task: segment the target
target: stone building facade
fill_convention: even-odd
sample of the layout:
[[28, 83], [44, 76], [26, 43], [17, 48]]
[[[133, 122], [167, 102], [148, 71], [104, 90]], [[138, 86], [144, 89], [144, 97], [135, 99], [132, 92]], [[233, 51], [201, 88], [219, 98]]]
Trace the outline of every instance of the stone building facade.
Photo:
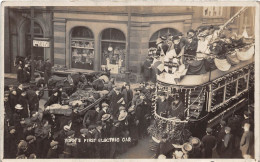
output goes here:
[[[156, 37], [165, 32], [182, 32], [185, 36], [188, 29], [195, 29], [200, 26], [207, 25], [221, 25], [236, 13], [242, 7], [189, 7], [185, 6], [181, 7], [130, 7], [132, 8], [122, 6], [120, 7], [87, 7], [35, 7], [35, 23], [34, 36], [46, 39], [50, 42], [49, 48], [35, 47], [34, 51], [38, 58], [45, 59], [49, 58], [54, 65], [60, 65], [75, 69], [83, 69], [97, 71], [101, 69], [102, 65], [108, 65], [114, 68], [112, 71], [116, 74], [123, 74], [125, 70], [125, 63], [129, 62], [129, 70], [133, 74], [140, 74], [140, 68], [148, 53], [148, 49]], [[25, 56], [30, 55], [29, 39], [30, 31], [30, 7], [5, 7], [5, 72], [15, 72], [13, 65], [14, 58], [17, 56]], [[254, 16], [255, 8], [251, 7], [235, 21], [231, 25], [232, 30], [240, 34], [246, 29], [249, 35], [254, 35]], [[128, 42], [130, 49], [129, 57], [126, 58]], [[131, 12], [130, 23], [128, 23], [129, 18], [128, 13], [129, 9]], [[130, 24], [130, 35], [128, 35], [128, 24]]]

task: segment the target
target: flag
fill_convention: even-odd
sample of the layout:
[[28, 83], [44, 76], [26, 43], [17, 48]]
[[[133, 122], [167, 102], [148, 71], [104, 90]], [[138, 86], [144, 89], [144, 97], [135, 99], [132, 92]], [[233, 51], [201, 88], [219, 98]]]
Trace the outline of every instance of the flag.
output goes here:
[[246, 28], [245, 26], [243, 33], [242, 32], [242, 36], [245, 38], [249, 38]]

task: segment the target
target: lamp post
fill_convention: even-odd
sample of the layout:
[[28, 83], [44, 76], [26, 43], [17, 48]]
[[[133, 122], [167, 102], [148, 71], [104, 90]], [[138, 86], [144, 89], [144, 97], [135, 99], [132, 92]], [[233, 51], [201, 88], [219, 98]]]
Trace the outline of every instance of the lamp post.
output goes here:
[[35, 71], [34, 56], [33, 42], [34, 36], [34, 7], [31, 7], [30, 12], [31, 15], [30, 20], [31, 24], [30, 27], [31, 43], [31, 82], [32, 84], [35, 83], [34, 71]]
[[125, 64], [126, 68], [125, 75], [126, 73], [126, 79], [128, 82], [129, 78], [129, 73], [130, 75], [129, 68], [129, 64], [130, 48], [130, 42], [131, 26], [131, 6], [129, 6], [128, 9], [128, 21], [127, 36], [127, 53], [125, 58], [126, 62]]

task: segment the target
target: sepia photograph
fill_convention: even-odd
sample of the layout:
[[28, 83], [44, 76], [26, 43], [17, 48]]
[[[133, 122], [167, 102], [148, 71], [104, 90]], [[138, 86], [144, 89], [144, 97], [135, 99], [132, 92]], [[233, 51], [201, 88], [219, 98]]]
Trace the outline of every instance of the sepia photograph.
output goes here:
[[2, 149], [3, 159], [257, 159], [255, 136], [257, 136], [255, 125], [255, 42], [259, 37], [259, 32], [256, 28], [257, 18], [257, 6], [205, 6], [198, 2], [196, 6], [176, 6], [172, 5], [156, 6], [62, 6], [48, 5], [44, 6], [8, 5], [2, 7], [3, 29], [3, 67], [2, 110]]

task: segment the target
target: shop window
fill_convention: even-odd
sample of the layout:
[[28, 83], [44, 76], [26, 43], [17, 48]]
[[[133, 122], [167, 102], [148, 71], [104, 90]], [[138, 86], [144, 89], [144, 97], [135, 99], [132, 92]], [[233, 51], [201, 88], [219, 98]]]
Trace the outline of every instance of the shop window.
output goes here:
[[156, 40], [161, 36], [166, 36], [168, 34], [174, 35], [178, 33], [179, 33], [179, 31], [175, 29], [171, 28], [164, 28], [162, 29], [161, 29], [155, 32], [151, 37], [149, 41], [149, 48], [156, 47]]
[[109, 28], [110, 29], [106, 29], [102, 32], [101, 39], [101, 52], [102, 54], [101, 59], [101, 63], [102, 65], [106, 65], [108, 69], [111, 69], [111, 73], [115, 73], [116, 74], [120, 72], [124, 71], [125, 64], [126, 46], [126, 40], [125, 36], [123, 32], [117, 29]]
[[206, 6], [204, 7], [203, 8], [203, 16], [206, 17], [221, 17], [223, 12], [223, 7], [218, 7], [212, 6], [208, 7], [210, 6]]
[[71, 38], [71, 67], [74, 68], [85, 69], [89, 70], [93, 70], [94, 64], [94, 38], [93, 34], [91, 30], [85, 27], [74, 27], [76, 28], [72, 29]]

